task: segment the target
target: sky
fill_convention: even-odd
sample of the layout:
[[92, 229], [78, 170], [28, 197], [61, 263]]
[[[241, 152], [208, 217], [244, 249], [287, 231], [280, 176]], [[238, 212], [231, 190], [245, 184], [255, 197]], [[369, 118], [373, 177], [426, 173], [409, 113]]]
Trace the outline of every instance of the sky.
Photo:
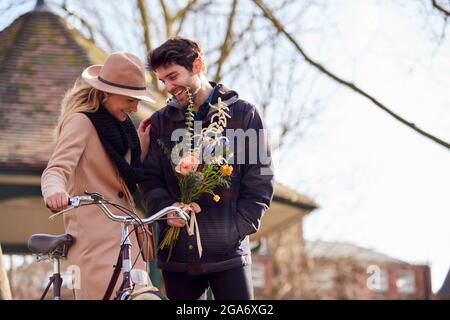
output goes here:
[[[438, 291], [450, 267], [450, 254], [447, 249], [450, 244], [450, 152], [443, 147], [421, 136], [392, 118], [369, 101], [319, 75], [321, 79], [318, 90], [335, 92], [326, 101], [326, 105], [306, 134], [283, 149], [283, 155], [277, 158], [276, 179], [315, 200], [320, 207], [305, 218], [304, 233], [306, 239], [348, 242], [381, 252], [411, 263], [423, 263], [431, 265], [433, 290]], [[441, 30], [437, 20], [429, 19], [417, 15], [418, 1], [400, 1], [361, 1], [341, 0], [328, 3], [326, 12], [320, 12], [320, 18], [324, 20], [319, 37], [314, 32], [301, 37], [302, 44], [310, 55], [340, 76], [357, 84], [405, 118], [442, 139], [450, 142], [450, 97], [447, 93], [450, 86], [450, 36], [438, 46], [432, 36], [432, 30]], [[243, 86], [238, 88], [242, 97], [251, 101], [256, 100], [250, 89]]]
[[[277, 178], [293, 188], [312, 197], [322, 207], [305, 218], [304, 231], [306, 239], [349, 242], [384, 253], [411, 263], [426, 263], [431, 266], [433, 291], [439, 289], [450, 267], [450, 255], [447, 250], [450, 243], [450, 155], [449, 151], [396, 121], [369, 101], [345, 89], [339, 89], [328, 102], [329, 106], [319, 115], [314, 126], [278, 165]], [[447, 43], [436, 53], [436, 46], [417, 22], [399, 13], [398, 7], [391, 6], [382, 1], [380, 6], [368, 1], [346, 1], [347, 5], [341, 5], [334, 10], [338, 30], [330, 33], [343, 35], [327, 42], [330, 46], [325, 57], [318, 49], [314, 55], [336, 73], [364, 88], [395, 111], [420, 127], [450, 142], [450, 98], [448, 94], [450, 63]], [[309, 47], [314, 49], [315, 42], [311, 38]], [[327, 62], [327, 56], [334, 56], [333, 61]], [[298, 177], [293, 177], [292, 172], [299, 172]]]

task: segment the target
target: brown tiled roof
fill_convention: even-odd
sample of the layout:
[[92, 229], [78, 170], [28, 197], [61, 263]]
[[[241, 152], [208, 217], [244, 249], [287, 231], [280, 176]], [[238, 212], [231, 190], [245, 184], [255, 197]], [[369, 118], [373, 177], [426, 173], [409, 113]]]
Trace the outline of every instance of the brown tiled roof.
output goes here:
[[0, 51], [0, 169], [4, 171], [8, 169], [24, 171], [38, 171], [44, 168], [52, 149], [52, 132], [60, 112], [60, 101], [66, 90], [71, 87], [84, 68], [92, 64], [101, 62], [106, 57], [105, 53], [93, 45], [89, 47], [85, 39], [85, 43], [81, 42], [82, 36], [75, 31], [68, 29], [63, 19], [48, 11], [32, 11], [20, 17], [0, 33], [0, 41], [2, 45]]

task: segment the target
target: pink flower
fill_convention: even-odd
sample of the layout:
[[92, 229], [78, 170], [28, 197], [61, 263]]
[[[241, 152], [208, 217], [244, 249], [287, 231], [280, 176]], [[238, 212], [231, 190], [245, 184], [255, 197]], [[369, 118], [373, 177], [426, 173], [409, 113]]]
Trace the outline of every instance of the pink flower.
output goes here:
[[197, 154], [193, 152], [189, 155], [181, 159], [175, 169], [176, 172], [182, 174], [180, 175], [186, 176], [192, 171], [196, 171], [200, 163], [200, 161]]

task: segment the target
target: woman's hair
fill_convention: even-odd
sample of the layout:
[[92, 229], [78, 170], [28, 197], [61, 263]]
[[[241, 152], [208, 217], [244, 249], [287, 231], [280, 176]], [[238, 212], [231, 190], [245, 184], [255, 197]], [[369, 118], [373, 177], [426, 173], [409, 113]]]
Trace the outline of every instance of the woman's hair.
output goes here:
[[55, 138], [58, 138], [61, 132], [61, 128], [64, 121], [70, 114], [89, 111], [94, 112], [98, 110], [99, 106], [104, 100], [106, 96], [104, 92], [94, 88], [87, 83], [80, 77], [75, 81], [74, 86], [67, 91], [61, 103], [61, 112], [54, 133]]

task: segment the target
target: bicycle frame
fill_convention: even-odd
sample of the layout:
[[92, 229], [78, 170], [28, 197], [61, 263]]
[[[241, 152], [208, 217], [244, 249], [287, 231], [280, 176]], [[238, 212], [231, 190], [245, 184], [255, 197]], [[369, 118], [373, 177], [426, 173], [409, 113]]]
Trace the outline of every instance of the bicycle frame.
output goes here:
[[[124, 223], [122, 228], [122, 232], [121, 247], [118, 259], [122, 260], [121, 261], [123, 280], [118, 292], [116, 293], [115, 300], [126, 300], [131, 293], [133, 289], [133, 284], [131, 278], [130, 273], [132, 269], [132, 252], [131, 250], [132, 246], [131, 242], [129, 238], [129, 228], [130, 224]], [[105, 292], [104, 300], [108, 299], [110, 298], [106, 296], [110, 288], [108, 286], [107, 292]], [[121, 266], [117, 265], [114, 267], [117, 269]], [[117, 280], [112, 282], [114, 286]], [[111, 286], [111, 291], [113, 288]]]
[[53, 260], [53, 274], [49, 279], [49, 281], [40, 299], [40, 300], [44, 300], [45, 297], [51, 285], [53, 285], [53, 299], [56, 300], [61, 300], [61, 289], [63, 280], [60, 274], [60, 264], [59, 257], [54, 257]]

